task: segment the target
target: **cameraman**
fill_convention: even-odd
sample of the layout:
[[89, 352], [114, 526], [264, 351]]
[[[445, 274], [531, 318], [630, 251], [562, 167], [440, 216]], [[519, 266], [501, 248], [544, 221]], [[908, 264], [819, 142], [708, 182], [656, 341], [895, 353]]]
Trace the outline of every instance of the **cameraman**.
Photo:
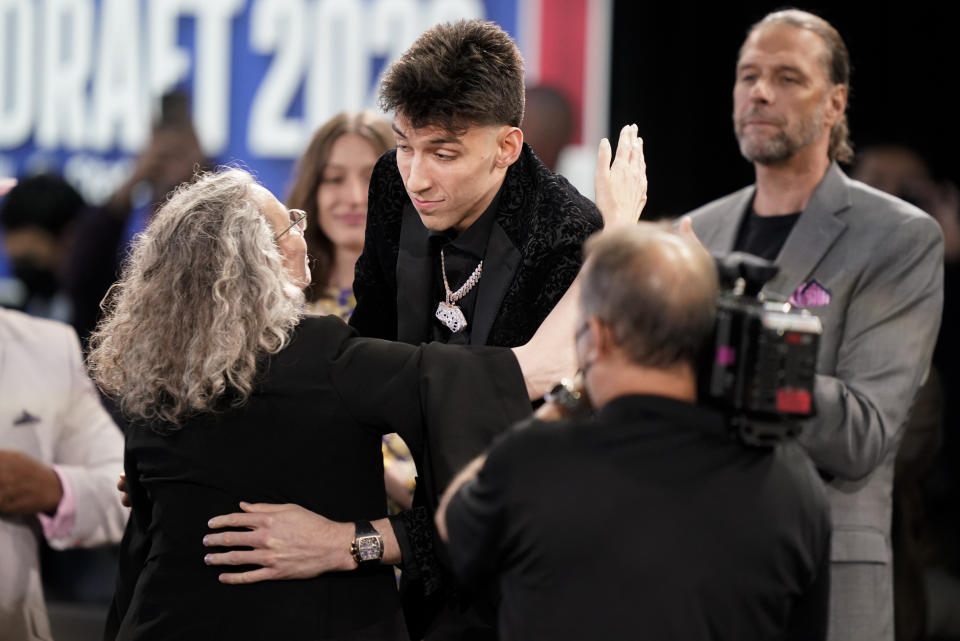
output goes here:
[[695, 356], [713, 327], [718, 280], [713, 260], [694, 240], [667, 227], [642, 222], [635, 228], [602, 233], [587, 241], [576, 348], [588, 394], [600, 411], [593, 420], [535, 421], [506, 435], [455, 479], [442, 502], [436, 519], [458, 576], [469, 587], [495, 578], [500, 586], [499, 627], [502, 639], [636, 638], [638, 632], [655, 639], [823, 639], [826, 633], [830, 526], [823, 487], [806, 455], [792, 441], [771, 449], [750, 449], [733, 440], [721, 415], [696, 404]]

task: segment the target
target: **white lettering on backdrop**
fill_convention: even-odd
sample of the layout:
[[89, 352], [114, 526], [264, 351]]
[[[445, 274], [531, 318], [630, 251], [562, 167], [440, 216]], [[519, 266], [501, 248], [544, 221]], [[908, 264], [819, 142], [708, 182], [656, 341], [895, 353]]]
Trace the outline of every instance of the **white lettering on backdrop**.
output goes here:
[[[135, 153], [144, 143], [161, 94], [188, 80], [192, 69], [193, 115], [204, 151], [213, 158], [226, 151], [237, 106], [230, 103], [231, 79], [241, 78], [245, 70], [233, 68], [235, 42], [268, 59], [266, 73], [256, 82], [247, 123], [232, 130], [246, 133], [241, 145], [252, 155], [291, 159], [301, 151], [314, 128], [339, 110], [375, 107], [375, 65], [396, 58], [423, 30], [438, 22], [485, 15], [481, 0], [99, 0], [0, 0], [0, 151], [13, 150], [31, 142], [40, 150]], [[194, 21], [192, 48], [183, 44], [182, 21]], [[249, 32], [237, 35], [237, 18], [249, 9]], [[291, 115], [292, 106], [302, 89], [304, 107], [300, 115]]]

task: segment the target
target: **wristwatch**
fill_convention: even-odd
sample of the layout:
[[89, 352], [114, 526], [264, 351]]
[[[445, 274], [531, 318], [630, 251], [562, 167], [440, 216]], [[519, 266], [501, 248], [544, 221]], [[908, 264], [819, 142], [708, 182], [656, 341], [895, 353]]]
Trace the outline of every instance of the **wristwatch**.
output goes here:
[[551, 389], [544, 397], [544, 402], [557, 404], [568, 417], [583, 417], [589, 415], [591, 411], [591, 406], [583, 388], [582, 378], [579, 374], [575, 379], [564, 378]]
[[352, 555], [360, 567], [379, 564], [384, 552], [384, 545], [382, 536], [372, 526], [370, 522], [366, 520], [355, 521], [355, 537], [350, 550]]

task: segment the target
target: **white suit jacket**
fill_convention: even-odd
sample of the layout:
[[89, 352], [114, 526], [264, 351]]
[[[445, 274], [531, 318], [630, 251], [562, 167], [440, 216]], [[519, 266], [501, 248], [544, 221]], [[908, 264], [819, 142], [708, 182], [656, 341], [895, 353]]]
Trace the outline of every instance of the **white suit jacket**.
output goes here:
[[[0, 449], [19, 450], [46, 464], [56, 464], [72, 485], [76, 502], [76, 519], [68, 539], [48, 541], [55, 548], [95, 545], [120, 541], [127, 517], [127, 509], [122, 506], [115, 486], [123, 467], [123, 436], [103, 407], [83, 364], [79, 342], [71, 327], [58, 322], [33, 318], [17, 312], [0, 309]], [[49, 639], [50, 635], [40, 578], [38, 558], [38, 538], [43, 535], [37, 518], [0, 514], [0, 637], [6, 641]]]
[[[894, 460], [909, 409], [928, 370], [940, 322], [943, 291], [943, 245], [941, 229], [932, 218], [912, 205], [846, 177], [835, 163], [824, 176], [777, 257], [780, 273], [762, 289], [769, 299], [786, 301], [805, 285], [827, 293], [828, 303], [809, 309], [822, 319], [824, 329], [819, 348], [815, 392], [817, 416], [805, 424], [800, 440], [821, 473], [829, 479], [826, 486], [833, 521], [830, 641], [893, 641], [893, 617], [890, 530]], [[754, 185], [705, 205], [691, 214], [695, 234], [710, 251], [731, 251], [743, 216], [753, 202]]]

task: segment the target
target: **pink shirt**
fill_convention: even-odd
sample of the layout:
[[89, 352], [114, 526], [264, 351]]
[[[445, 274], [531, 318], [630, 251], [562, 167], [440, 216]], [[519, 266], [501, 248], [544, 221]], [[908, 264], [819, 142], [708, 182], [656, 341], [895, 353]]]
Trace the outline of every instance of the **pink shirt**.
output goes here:
[[42, 513], [38, 515], [45, 536], [48, 541], [56, 539], [67, 539], [70, 535], [76, 521], [76, 500], [73, 488], [66, 474], [62, 473], [58, 466], [54, 465], [53, 468], [59, 478], [63, 492], [61, 500], [55, 513], [52, 517]]

